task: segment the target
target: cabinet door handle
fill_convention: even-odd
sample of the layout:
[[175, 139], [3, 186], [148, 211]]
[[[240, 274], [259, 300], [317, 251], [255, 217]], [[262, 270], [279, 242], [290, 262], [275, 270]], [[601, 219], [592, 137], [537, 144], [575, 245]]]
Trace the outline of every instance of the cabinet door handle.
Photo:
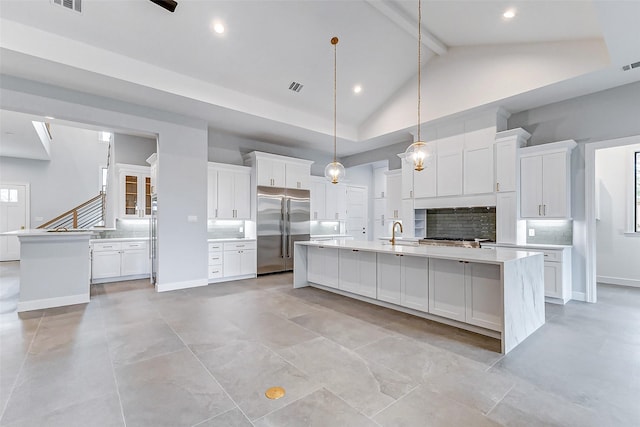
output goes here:
[[541, 205], [538, 205], [538, 215], [541, 216], [542, 216], [541, 211]]
[[547, 204], [543, 205], [543, 216], [546, 216], [546, 212], [547, 208], [546, 205]]
[[496, 183], [496, 191], [499, 192], [500, 190], [499, 183]]
[[318, 246], [319, 249], [324, 249], [324, 246]]
[[395, 256], [403, 257], [402, 256], [404, 255], [402, 254], [395, 254]]
[[413, 198], [413, 190], [410, 190], [410, 198]]
[[382, 191], [381, 194], [381, 198], [384, 198], [384, 191]]
[[215, 212], [215, 216], [217, 219], [218, 215], [218, 210], [216, 207]]
[[360, 251], [356, 249], [352, 249], [352, 252], [358, 252]]

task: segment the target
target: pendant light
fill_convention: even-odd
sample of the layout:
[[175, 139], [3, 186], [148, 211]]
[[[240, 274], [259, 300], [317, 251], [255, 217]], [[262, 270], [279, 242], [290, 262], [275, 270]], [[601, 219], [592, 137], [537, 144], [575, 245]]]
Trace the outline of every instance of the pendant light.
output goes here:
[[417, 136], [416, 141], [411, 144], [405, 151], [405, 161], [412, 163], [415, 171], [422, 171], [431, 161], [433, 152], [421, 138], [421, 50], [422, 46], [421, 39], [421, 0], [418, 0], [418, 69], [417, 100]]
[[336, 102], [337, 84], [337, 45], [339, 41], [338, 37], [332, 37], [331, 42], [334, 48], [334, 86], [333, 91], [334, 129], [334, 151], [333, 162], [329, 163], [325, 168], [324, 176], [333, 184], [336, 184], [345, 177], [345, 169], [343, 165], [337, 161], [337, 134], [336, 130], [337, 112]]

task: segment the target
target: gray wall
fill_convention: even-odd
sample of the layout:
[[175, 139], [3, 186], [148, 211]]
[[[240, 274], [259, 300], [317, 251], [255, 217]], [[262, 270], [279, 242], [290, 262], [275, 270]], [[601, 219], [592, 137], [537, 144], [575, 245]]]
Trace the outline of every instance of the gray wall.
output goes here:
[[585, 144], [599, 141], [636, 135], [640, 135], [640, 82], [631, 84], [517, 113], [511, 116], [508, 121], [508, 129], [521, 127], [531, 133], [531, 145], [535, 145], [569, 139], [573, 139], [579, 144], [572, 152], [572, 213], [574, 222], [573, 235], [573, 276], [574, 292], [585, 292], [586, 275], [585, 266], [586, 238], [585, 209]]
[[0, 157], [0, 182], [28, 183], [30, 187], [30, 227], [35, 228], [97, 195], [100, 190], [100, 166], [106, 166], [108, 144], [98, 142], [98, 132], [90, 130], [52, 124], [51, 129], [54, 140], [51, 145], [51, 157], [49, 161], [4, 157]]
[[120, 163], [145, 166], [149, 166], [146, 160], [150, 155], [157, 152], [157, 146], [156, 139], [118, 133], [114, 133], [114, 164]]
[[396, 155], [404, 152], [411, 143], [413, 141], [406, 141], [369, 151], [341, 158], [341, 160], [345, 168], [370, 163], [388, 160], [389, 170], [401, 169], [401, 159]]
[[[207, 224], [206, 220], [207, 166], [207, 126], [203, 121], [102, 97], [69, 90], [40, 83], [3, 75], [0, 79], [0, 108], [37, 115], [51, 115], [59, 119], [88, 124], [95, 126], [136, 131], [138, 133], [158, 135], [158, 256], [158, 278], [160, 286], [183, 287], [207, 284]], [[195, 222], [187, 221], [188, 216], [196, 216]]]
[[297, 147], [287, 147], [261, 141], [250, 139], [209, 128], [208, 132], [208, 160], [214, 162], [239, 165], [244, 165], [243, 156], [248, 153], [254, 151], [259, 151], [291, 157], [315, 161], [311, 166], [311, 175], [324, 176], [324, 169], [327, 164], [333, 160], [332, 155], [328, 153], [310, 149]]

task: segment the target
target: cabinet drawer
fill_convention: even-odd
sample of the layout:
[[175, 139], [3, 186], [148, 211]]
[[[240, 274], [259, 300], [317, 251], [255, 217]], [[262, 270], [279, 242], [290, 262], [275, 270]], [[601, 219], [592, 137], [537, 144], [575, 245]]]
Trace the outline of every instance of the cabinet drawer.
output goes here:
[[247, 241], [245, 242], [225, 242], [223, 245], [225, 251], [232, 250], [243, 250], [256, 249], [256, 242], [254, 241]]
[[220, 266], [209, 266], [208, 273], [208, 278], [211, 279], [219, 278], [223, 277], [222, 270], [222, 265], [218, 265]]
[[218, 252], [223, 250], [223, 243], [209, 243], [208, 246], [209, 249], [208, 249], [210, 253], [213, 252]]
[[222, 265], [223, 261], [223, 259], [222, 252], [214, 252], [209, 254], [209, 258], [208, 263], [209, 267], [214, 266]]
[[122, 247], [121, 242], [101, 242], [97, 243], [93, 243], [93, 252], [110, 251], [117, 251], [121, 250]]
[[147, 242], [145, 241], [139, 241], [137, 242], [122, 242], [121, 247], [123, 250], [132, 249], [146, 249], [147, 247]]
[[541, 250], [544, 254], [544, 261], [547, 262], [562, 262], [562, 251], [556, 250]]

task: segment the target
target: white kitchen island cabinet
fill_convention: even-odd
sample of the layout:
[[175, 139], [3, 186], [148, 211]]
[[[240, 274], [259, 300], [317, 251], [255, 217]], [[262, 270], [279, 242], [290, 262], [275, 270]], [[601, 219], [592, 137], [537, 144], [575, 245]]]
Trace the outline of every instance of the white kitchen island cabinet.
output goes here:
[[339, 252], [339, 264], [338, 268], [339, 278], [339, 289], [356, 294], [374, 298], [377, 296], [376, 283], [376, 253], [359, 251], [358, 249], [341, 249]]
[[[432, 246], [393, 246], [385, 243], [347, 240], [335, 240], [323, 242], [295, 242], [295, 256], [298, 261], [294, 269], [294, 288], [313, 286], [326, 290], [500, 339], [502, 353], [508, 353], [544, 323], [544, 273], [542, 253], [499, 248], [494, 250]], [[361, 290], [364, 281], [363, 274], [371, 275], [374, 256], [377, 294], [366, 295]], [[363, 265], [369, 266], [365, 271]]]

